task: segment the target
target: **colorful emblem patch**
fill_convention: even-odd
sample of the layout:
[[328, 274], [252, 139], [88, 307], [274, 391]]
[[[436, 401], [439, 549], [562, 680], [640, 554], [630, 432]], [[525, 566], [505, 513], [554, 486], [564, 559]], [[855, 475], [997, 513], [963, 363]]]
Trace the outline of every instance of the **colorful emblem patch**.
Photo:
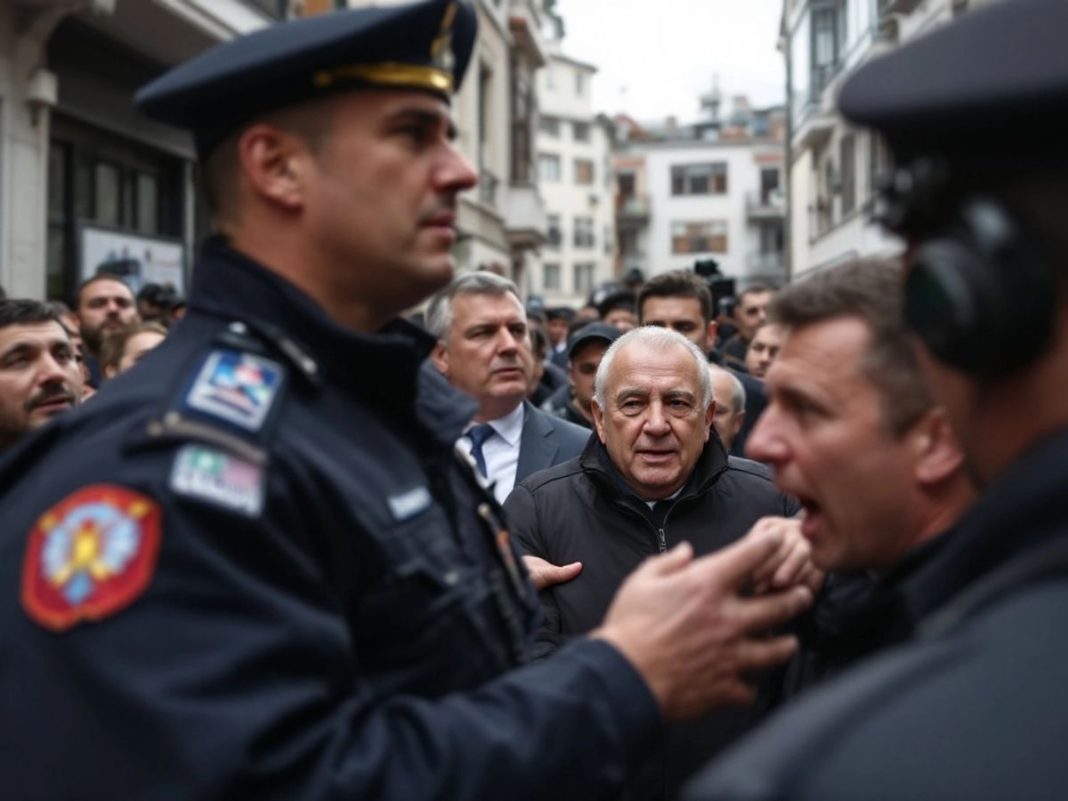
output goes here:
[[250, 431], [257, 431], [263, 424], [281, 385], [284, 371], [281, 365], [269, 359], [234, 350], [215, 350], [207, 358], [186, 398], [186, 403], [190, 408], [216, 416]]
[[208, 501], [251, 517], [257, 517], [263, 508], [263, 468], [213, 448], [195, 444], [183, 446], [179, 451], [171, 475], [171, 487], [176, 493]]
[[54, 631], [63, 631], [82, 621], [97, 621], [125, 608], [143, 593], [154, 574], [160, 546], [162, 513], [158, 503], [146, 496], [119, 486], [100, 484], [84, 488], [67, 497], [42, 515], [31, 533], [23, 564], [21, 598], [24, 609], [35, 622]]

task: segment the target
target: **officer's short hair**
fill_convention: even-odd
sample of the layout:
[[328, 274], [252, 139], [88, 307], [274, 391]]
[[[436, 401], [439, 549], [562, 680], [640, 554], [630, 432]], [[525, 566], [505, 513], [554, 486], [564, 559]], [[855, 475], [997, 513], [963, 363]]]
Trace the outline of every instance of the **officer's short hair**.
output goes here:
[[640, 344], [655, 350], [663, 350], [674, 346], [683, 347], [694, 360], [697, 370], [701, 396], [701, 409], [706, 412], [713, 399], [713, 393], [706, 355], [690, 340], [672, 329], [650, 326], [642, 326], [625, 333], [611, 344], [602, 358], [595, 377], [594, 395], [598, 405], [602, 410], [606, 410], [606, 384], [616, 356], [620, 350], [630, 344]]
[[457, 277], [447, 286], [432, 297], [427, 308], [426, 319], [427, 330], [439, 340], [447, 340], [453, 322], [452, 301], [459, 295], [473, 294], [499, 296], [511, 294], [519, 301], [519, 292], [515, 282], [487, 271], [478, 271], [463, 274]]
[[58, 316], [49, 304], [31, 299], [0, 299], [0, 330], [15, 325], [29, 325], [47, 322], [56, 322], [65, 331]]
[[655, 275], [642, 285], [637, 298], [637, 306], [640, 320], [644, 321], [643, 307], [646, 300], [652, 297], [692, 297], [698, 300], [706, 324], [713, 319], [713, 303], [712, 294], [705, 280], [688, 270], [676, 270]]
[[903, 267], [900, 261], [885, 259], [858, 259], [816, 273], [777, 292], [768, 306], [768, 319], [790, 330], [842, 317], [859, 318], [868, 328], [872, 339], [860, 365], [866, 377], [877, 389], [881, 397], [885, 423], [895, 436], [903, 433], [923, 414], [934, 406], [934, 401], [922, 376], [911, 346], [903, 315]]
[[238, 141], [245, 130], [257, 124], [267, 124], [300, 138], [315, 156], [319, 153], [330, 132], [333, 117], [332, 112], [334, 95], [326, 98], [315, 98], [298, 105], [263, 114], [228, 136], [196, 167], [195, 175], [209, 213], [216, 225], [236, 222], [240, 218], [237, 191], [239, 176]]

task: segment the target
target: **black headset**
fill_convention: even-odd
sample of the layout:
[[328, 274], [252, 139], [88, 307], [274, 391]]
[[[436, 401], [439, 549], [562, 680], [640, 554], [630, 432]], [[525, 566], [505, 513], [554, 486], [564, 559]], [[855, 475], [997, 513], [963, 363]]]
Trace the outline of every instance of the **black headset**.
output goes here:
[[907, 191], [890, 198], [898, 230], [926, 230], [912, 258], [905, 287], [905, 320], [938, 360], [976, 377], [994, 377], [1012, 373], [1036, 359], [1051, 339], [1056, 312], [1057, 284], [1052, 269], [1002, 204], [994, 198], [974, 194], [959, 202], [947, 221], [944, 210], [936, 212], [941, 221], [930, 227], [916, 216], [931, 218], [931, 201], [941, 193], [925, 191], [926, 177], [917, 184], [914, 176]]

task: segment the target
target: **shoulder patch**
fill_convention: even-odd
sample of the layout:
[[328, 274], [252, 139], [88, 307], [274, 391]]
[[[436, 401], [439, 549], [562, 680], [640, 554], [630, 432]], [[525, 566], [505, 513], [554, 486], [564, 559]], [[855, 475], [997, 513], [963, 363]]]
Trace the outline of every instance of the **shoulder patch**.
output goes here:
[[262, 467], [216, 448], [198, 444], [188, 444], [179, 449], [170, 477], [170, 487], [177, 494], [200, 499], [219, 505], [250, 517], [258, 517], [262, 510], [264, 497], [264, 471]]
[[214, 349], [206, 358], [184, 400], [184, 405], [191, 409], [222, 419], [249, 431], [258, 431], [263, 425], [280, 390], [285, 373], [283, 365], [264, 357], [232, 349]]
[[38, 624], [53, 631], [64, 631], [81, 622], [99, 621], [127, 607], [143, 593], [155, 572], [160, 545], [162, 512], [158, 503], [150, 497], [116, 485], [98, 484], [83, 488], [66, 497], [42, 515], [31, 532], [24, 559], [21, 581], [21, 603], [28, 616]]

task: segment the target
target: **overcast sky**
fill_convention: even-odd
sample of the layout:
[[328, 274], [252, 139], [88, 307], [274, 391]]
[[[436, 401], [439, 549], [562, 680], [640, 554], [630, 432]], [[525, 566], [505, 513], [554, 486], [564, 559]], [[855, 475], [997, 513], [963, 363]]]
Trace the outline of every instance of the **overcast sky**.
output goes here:
[[782, 0], [558, 0], [557, 7], [565, 21], [564, 53], [597, 66], [600, 71], [593, 77], [594, 110], [612, 113], [624, 111], [640, 120], [659, 120], [673, 114], [683, 123], [698, 118], [698, 96], [710, 89], [715, 75], [725, 101], [735, 94], [747, 94], [756, 107], [783, 102], [785, 77], [783, 57], [776, 49]]

